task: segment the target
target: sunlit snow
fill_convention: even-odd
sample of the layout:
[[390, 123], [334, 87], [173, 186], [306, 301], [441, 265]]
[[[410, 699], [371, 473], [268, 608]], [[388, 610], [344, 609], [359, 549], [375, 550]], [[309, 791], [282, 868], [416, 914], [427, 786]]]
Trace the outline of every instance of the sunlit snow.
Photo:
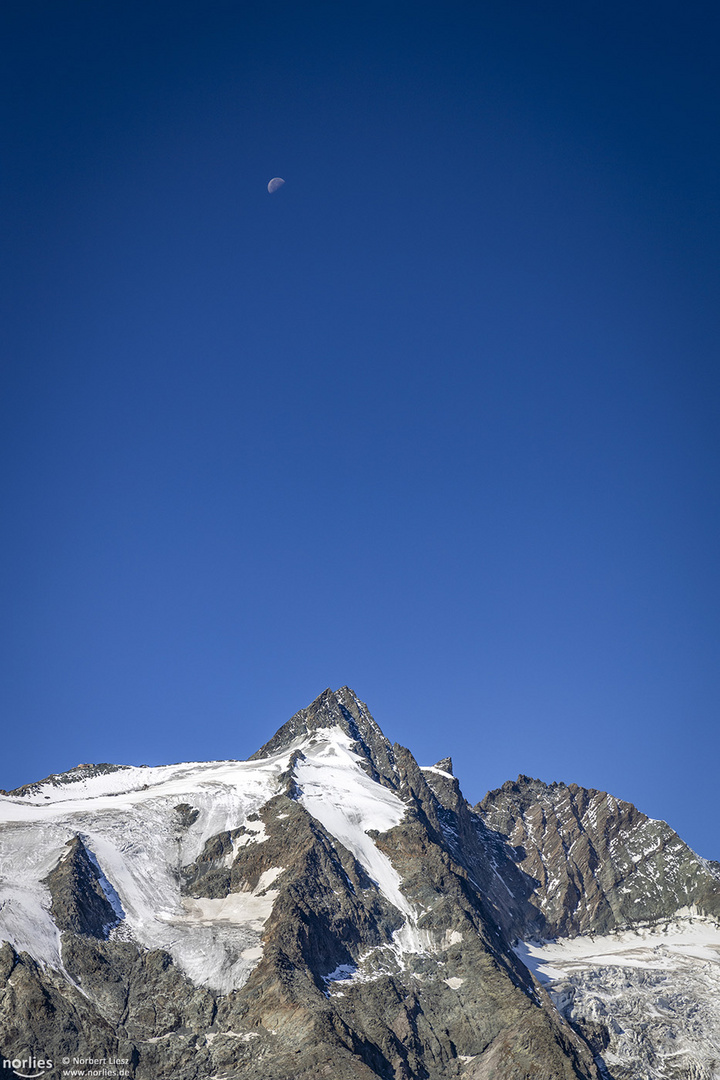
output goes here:
[[325, 829], [352, 853], [388, 901], [405, 916], [405, 923], [395, 932], [391, 949], [399, 966], [405, 967], [404, 955], [428, 952], [432, 946], [430, 935], [417, 927], [418, 914], [401, 890], [401, 878], [388, 857], [378, 849], [369, 833], [372, 829], [382, 833], [401, 823], [407, 808], [395, 793], [374, 781], [360, 766], [362, 758], [352, 750], [352, 740], [338, 728], [317, 731], [311, 744], [304, 749], [304, 760], [298, 761], [295, 772], [296, 779], [301, 791], [300, 801]]
[[[192, 979], [224, 991], [241, 984], [258, 961], [261, 928], [271, 909], [273, 896], [245, 895], [223, 907], [207, 901], [190, 902], [180, 894], [178, 870], [198, 857], [209, 837], [243, 825], [250, 830], [249, 842], [265, 837], [260, 823], [246, 821], [276, 793], [280, 774], [288, 768], [289, 753], [285, 752], [257, 762], [192, 763], [154, 768], [129, 768], [61, 785], [44, 785], [28, 798], [0, 797], [0, 819], [6, 823], [0, 834], [0, 937], [52, 967], [61, 967], [59, 934], [50, 914], [50, 894], [42, 880], [56, 864], [69, 840], [79, 834], [102, 870], [104, 890], [136, 940], [147, 948], [165, 948]], [[175, 806], [186, 802], [200, 812], [188, 829], [180, 828]]]
[[379, 785], [359, 767], [360, 757], [352, 751], [352, 740], [339, 729], [328, 729], [317, 733], [317, 739], [305, 752], [305, 759], [297, 763], [295, 776], [302, 793], [300, 799], [303, 806], [338, 840], [354, 855], [388, 900], [406, 916], [413, 916], [412, 908], [400, 890], [401, 880], [387, 856], [378, 850], [368, 831], [384, 832], [400, 823], [405, 813], [405, 806], [392, 791]]
[[602, 936], [587, 935], [543, 943], [525, 942], [516, 947], [517, 954], [545, 985], [557, 1008], [574, 1022], [604, 1025], [610, 1042], [602, 1052], [602, 1060], [613, 1075], [641, 1077], [645, 1080], [676, 1080], [679, 1076], [703, 1080], [713, 1080], [720, 1075], [720, 924], [685, 907], [670, 920]]
[[[302, 805], [340, 842], [351, 851], [383, 894], [406, 917], [391, 946], [401, 962], [403, 953], [424, 951], [427, 936], [417, 930], [416, 915], [401, 889], [401, 877], [367, 832], [371, 830], [385, 831], [400, 823], [406, 810], [400, 798], [364, 773], [351, 739], [336, 727], [303, 735], [283, 751], [258, 761], [191, 763], [159, 767], [130, 767], [66, 782], [42, 784], [25, 797], [0, 796], [0, 938], [53, 967], [62, 967], [61, 939], [50, 912], [50, 893], [43, 881], [62, 856], [70, 839], [79, 835], [100, 872], [100, 883], [122, 924], [122, 930], [148, 949], [165, 948], [183, 971], [195, 981], [225, 992], [242, 985], [262, 955], [262, 932], [278, 892], [272, 886], [282, 867], [266, 870], [255, 889], [216, 899], [184, 897], [180, 888], [180, 869], [196, 860], [208, 839], [222, 832], [245, 828], [224, 860], [229, 867], [241, 846], [262, 842], [268, 837], [263, 823], [252, 816], [285, 787], [282, 779], [294, 750], [301, 750], [295, 773]], [[176, 808], [185, 803], [198, 812], [196, 819], [184, 828]]]
[[672, 920], [605, 935], [583, 935], [546, 942], [520, 942], [514, 951], [542, 982], [565, 978], [578, 969], [610, 966], [672, 969], [680, 959], [690, 957], [720, 965], [720, 926], [714, 921], [681, 909]]

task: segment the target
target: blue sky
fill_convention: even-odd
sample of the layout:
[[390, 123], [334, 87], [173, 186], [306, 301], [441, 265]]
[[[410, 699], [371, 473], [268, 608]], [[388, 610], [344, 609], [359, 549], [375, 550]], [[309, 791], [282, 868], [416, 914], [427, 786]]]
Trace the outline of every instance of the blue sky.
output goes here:
[[[391, 739], [409, 746], [423, 764], [450, 754], [471, 801], [520, 772], [604, 789], [667, 821], [703, 855], [717, 859], [718, 651], [718, 251], [718, 18], [705, 4], [584, 2], [295, 4], [11, 1], [3, 6], [3, 203], [2, 622], [4, 747], [0, 783], [6, 789], [86, 760], [145, 763], [247, 756], [326, 686], [352, 685]], [[287, 184], [270, 197], [265, 184], [276, 174]]]

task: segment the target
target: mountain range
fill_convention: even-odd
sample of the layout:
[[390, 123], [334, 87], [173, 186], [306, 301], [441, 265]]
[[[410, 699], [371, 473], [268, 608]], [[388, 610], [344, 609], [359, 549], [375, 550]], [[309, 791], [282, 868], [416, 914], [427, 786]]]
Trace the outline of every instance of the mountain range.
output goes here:
[[619, 1080], [710, 1080], [720, 1077], [720, 866], [696, 855], [668, 826], [607, 793], [519, 776], [471, 807], [462, 794], [450, 757], [421, 768], [409, 750], [389, 742], [353, 690], [326, 691], [289, 720], [251, 759], [148, 767], [86, 764], [0, 795], [0, 1047], [3, 1076], [128, 1076], [143, 1080]]

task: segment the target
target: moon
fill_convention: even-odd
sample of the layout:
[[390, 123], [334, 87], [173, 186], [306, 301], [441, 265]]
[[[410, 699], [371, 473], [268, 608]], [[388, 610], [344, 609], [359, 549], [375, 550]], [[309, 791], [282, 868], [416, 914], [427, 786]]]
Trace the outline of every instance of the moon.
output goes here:
[[283, 186], [285, 182], [281, 177], [275, 177], [270, 180], [267, 186], [267, 190], [271, 195], [273, 193]]

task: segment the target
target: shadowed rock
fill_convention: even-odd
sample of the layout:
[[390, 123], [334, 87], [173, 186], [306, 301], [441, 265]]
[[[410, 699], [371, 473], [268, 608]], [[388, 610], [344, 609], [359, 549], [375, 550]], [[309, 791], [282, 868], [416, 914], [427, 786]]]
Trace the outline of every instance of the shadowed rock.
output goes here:
[[50, 891], [52, 899], [51, 912], [59, 930], [103, 939], [107, 938], [109, 931], [120, 922], [120, 917], [108, 899], [101, 883], [101, 874], [80, 837], [76, 836], [69, 844], [55, 867], [44, 880]]

